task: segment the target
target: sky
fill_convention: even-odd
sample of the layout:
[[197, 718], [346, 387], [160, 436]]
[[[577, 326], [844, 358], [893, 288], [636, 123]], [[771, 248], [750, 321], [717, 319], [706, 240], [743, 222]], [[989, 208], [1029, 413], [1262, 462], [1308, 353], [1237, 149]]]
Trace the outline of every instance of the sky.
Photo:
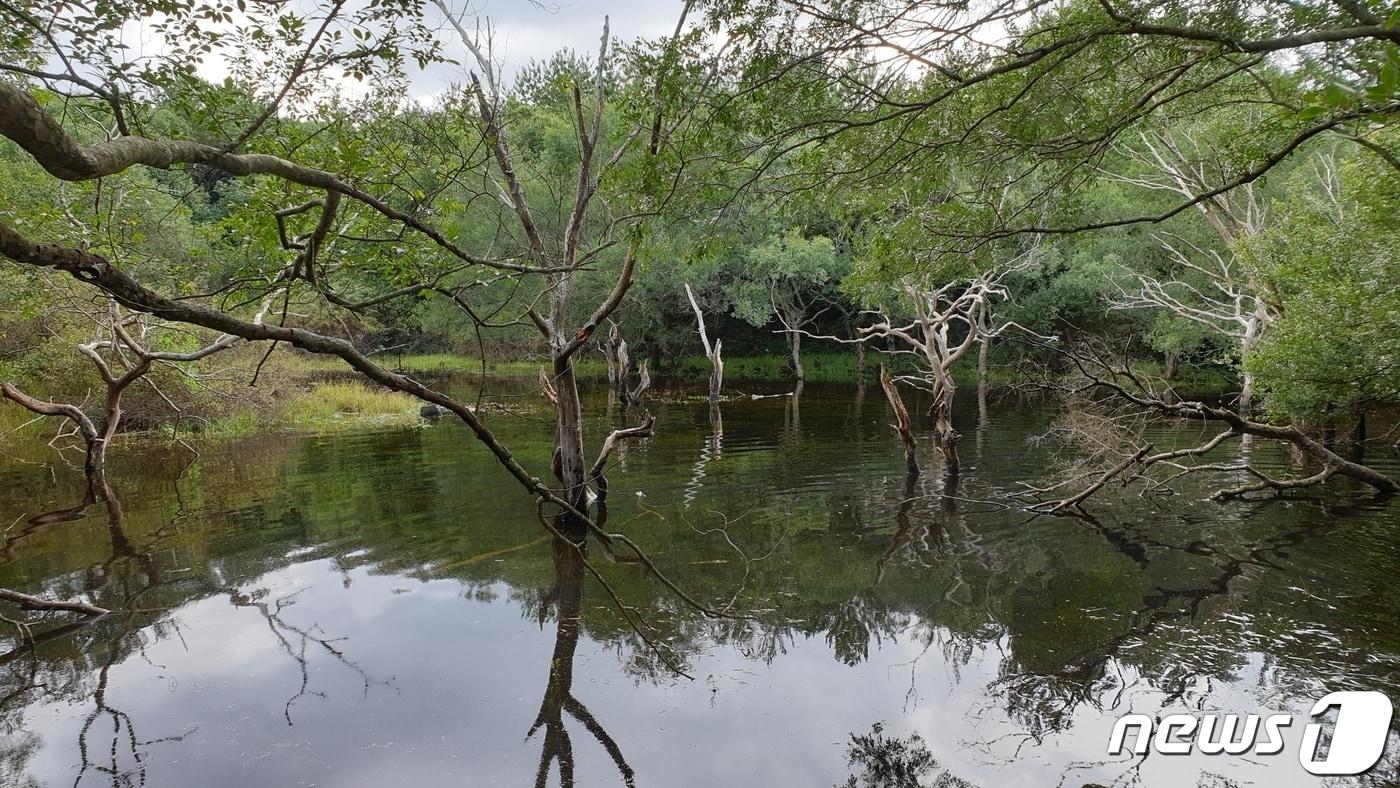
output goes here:
[[[489, 18], [495, 30], [495, 59], [502, 64], [502, 71], [507, 81], [522, 67], [532, 61], [546, 59], [559, 50], [569, 48], [591, 55], [597, 51], [604, 21], [607, 17], [613, 38], [626, 42], [642, 37], [668, 35], [673, 31], [684, 4], [678, 0], [567, 0], [535, 2], [528, 0], [447, 0], [448, 6], [458, 13], [465, 12], [469, 28], [472, 18]], [[466, 78], [462, 67], [442, 63], [411, 75], [411, 89], [416, 98], [427, 98]], [[453, 31], [445, 28], [442, 36], [449, 57], [460, 62], [470, 59]], [[427, 3], [429, 19], [434, 23], [446, 24], [437, 7]]]
[[[462, 17], [467, 29], [474, 29], [478, 20], [488, 20], [493, 30], [493, 56], [507, 85], [521, 68], [536, 60], [542, 60], [567, 47], [591, 57], [597, 52], [605, 17], [614, 41], [628, 41], [672, 34], [683, 7], [681, 0], [444, 0], [454, 13]], [[409, 64], [409, 97], [428, 104], [452, 85], [468, 81], [466, 66], [442, 63], [421, 70]], [[130, 21], [122, 30], [123, 51], [119, 59], [131, 61], [160, 56], [168, 46], [156, 26], [160, 16]], [[473, 63], [470, 55], [433, 0], [422, 0], [428, 25], [438, 29], [445, 56], [462, 64]], [[232, 70], [217, 51], [201, 64], [196, 73], [212, 82], [221, 82]], [[290, 9], [314, 16], [324, 13], [325, 0], [291, 0]], [[347, 77], [332, 78], [348, 96], [364, 94], [365, 86]], [[51, 61], [49, 70], [62, 71], [61, 62]], [[363, 1], [350, 0], [346, 13]]]

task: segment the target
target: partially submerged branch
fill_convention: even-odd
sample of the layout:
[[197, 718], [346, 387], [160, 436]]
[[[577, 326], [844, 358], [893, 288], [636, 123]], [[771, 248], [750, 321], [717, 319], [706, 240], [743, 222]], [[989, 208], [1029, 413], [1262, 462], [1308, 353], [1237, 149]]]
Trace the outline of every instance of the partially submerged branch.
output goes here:
[[[1072, 364], [1082, 382], [1058, 387], [1083, 400], [1075, 407], [1081, 413], [1095, 406], [1109, 405], [1142, 415], [1218, 424], [1225, 428], [1196, 446], [1154, 453], [1150, 444], [1144, 445], [1100, 472], [1080, 475], [1079, 480], [1092, 476], [1094, 481], [1074, 495], [1033, 505], [1031, 510], [1055, 514], [1082, 510], [1081, 504], [1104, 488], [1111, 480], [1120, 479], [1124, 485], [1144, 479], [1149, 485], [1144, 494], [1165, 492], [1167, 483], [1184, 475], [1214, 472], [1246, 473], [1256, 478], [1254, 482], [1217, 490], [1210, 497], [1215, 500], [1226, 500], [1268, 490], [1277, 493], [1317, 485], [1339, 476], [1359, 481], [1389, 496], [1400, 491], [1400, 484], [1379, 471], [1340, 456], [1297, 425], [1268, 423], [1244, 416], [1234, 410], [1197, 401], [1184, 401], [1156, 392], [1148, 382], [1126, 365], [1113, 363], [1097, 350], [1071, 350], [1045, 345]], [[1319, 469], [1308, 476], [1277, 480], [1246, 464], [1182, 463], [1177, 461], [1203, 457], [1228, 441], [1250, 436], [1286, 443]], [[1177, 470], [1168, 480], [1154, 481], [1147, 476], [1149, 470], [1159, 466]], [[1036, 497], [1071, 483], [1065, 482], [1058, 485], [1029, 490]]]
[[107, 615], [110, 611], [106, 609], [80, 601], [48, 600], [38, 597], [6, 589], [0, 588], [0, 601], [8, 602], [28, 611], [49, 611], [68, 612], [90, 617], [102, 616]]
[[884, 364], [880, 368], [880, 383], [895, 417], [895, 422], [892, 426], [900, 437], [905, 449], [905, 457], [908, 476], [915, 477], [920, 473], [917, 459], [916, 444], [912, 431], [910, 416], [895, 382], [890, 376]]

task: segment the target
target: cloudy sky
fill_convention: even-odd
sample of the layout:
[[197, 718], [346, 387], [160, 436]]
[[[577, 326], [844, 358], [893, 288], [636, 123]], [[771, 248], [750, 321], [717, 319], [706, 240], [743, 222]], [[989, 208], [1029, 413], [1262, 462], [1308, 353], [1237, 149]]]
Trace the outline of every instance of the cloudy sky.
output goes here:
[[[555, 2], [532, 2], [528, 0], [447, 0], [447, 4], [457, 13], [465, 12], [468, 23], [474, 18], [489, 18], [495, 30], [495, 59], [503, 65], [503, 72], [508, 80], [519, 68], [533, 60], [546, 58], [561, 49], [570, 48], [583, 53], [596, 53], [604, 19], [608, 19], [612, 36], [623, 41], [671, 34], [684, 4], [678, 0], [562, 0]], [[440, 64], [413, 76], [413, 90], [420, 97], [430, 96], [453, 82], [463, 81], [464, 73], [461, 67]], [[442, 38], [452, 59], [462, 61], [470, 59], [451, 29], [445, 29]], [[429, 19], [445, 23], [435, 6], [428, 4]]]
[[[444, 0], [469, 29], [474, 29], [477, 20], [489, 20], [493, 30], [493, 54], [507, 83], [519, 69], [534, 60], [545, 59], [561, 49], [570, 48], [589, 55], [596, 53], [605, 17], [615, 40], [625, 41], [671, 34], [683, 8], [682, 0]], [[119, 59], [136, 60], [159, 56], [168, 48], [155, 23], [163, 17], [157, 16], [131, 22], [121, 30], [124, 49]], [[417, 100], [430, 100], [452, 84], [465, 82], [468, 73], [462, 65], [436, 64], [424, 71], [410, 70], [410, 94]], [[464, 64], [472, 62], [469, 54], [434, 2], [423, 0], [428, 25], [439, 27], [446, 57]], [[220, 81], [230, 74], [228, 63], [217, 53], [203, 61], [197, 73], [210, 81]], [[290, 8], [318, 17], [326, 8], [325, 0], [291, 0]], [[363, 91], [364, 86], [346, 77], [337, 83], [352, 96]], [[350, 0], [348, 8], [355, 8], [361, 0]], [[50, 70], [62, 70], [55, 60]]]

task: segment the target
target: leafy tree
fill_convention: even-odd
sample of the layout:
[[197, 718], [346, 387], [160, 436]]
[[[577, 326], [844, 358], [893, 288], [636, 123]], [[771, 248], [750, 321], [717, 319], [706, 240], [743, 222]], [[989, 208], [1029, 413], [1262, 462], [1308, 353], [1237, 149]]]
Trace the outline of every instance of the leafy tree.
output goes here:
[[801, 356], [802, 334], [825, 312], [838, 304], [840, 297], [835, 287], [849, 270], [849, 261], [837, 252], [832, 241], [824, 236], [805, 237], [795, 228], [767, 240], [743, 253], [742, 268], [722, 287], [733, 306], [734, 314], [756, 327], [766, 326], [776, 317], [786, 335], [793, 372], [798, 382], [806, 378]]
[[1268, 412], [1280, 418], [1332, 425], [1342, 420], [1362, 420], [1368, 407], [1400, 402], [1400, 269], [1394, 256], [1400, 247], [1400, 229], [1394, 220], [1400, 210], [1400, 183], [1383, 159], [1363, 153], [1343, 158], [1325, 154], [1316, 161], [1324, 176], [1297, 179], [1288, 200], [1279, 206], [1276, 225], [1246, 246], [1247, 255], [1287, 297], [1283, 313], [1246, 365], [1260, 380]]

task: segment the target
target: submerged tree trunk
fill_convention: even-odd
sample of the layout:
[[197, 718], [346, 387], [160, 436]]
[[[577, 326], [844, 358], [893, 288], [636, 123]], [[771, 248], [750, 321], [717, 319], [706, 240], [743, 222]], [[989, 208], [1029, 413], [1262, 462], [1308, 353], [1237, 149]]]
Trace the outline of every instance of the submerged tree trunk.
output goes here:
[[571, 356], [556, 357], [552, 382], [555, 391], [556, 433], [555, 471], [563, 487], [563, 497], [578, 511], [586, 513], [589, 504], [583, 453], [583, 438], [581, 405]]
[[956, 392], [956, 385], [950, 372], [939, 368], [934, 371], [934, 400], [930, 411], [933, 423], [933, 443], [944, 459], [944, 471], [946, 476], [955, 477], [960, 473], [960, 462], [957, 450], [957, 445], [961, 436], [953, 426], [953, 409]]
[[1238, 401], [1238, 413], [1243, 418], [1248, 418], [1252, 411], [1252, 405], [1255, 387], [1254, 376], [1249, 371], [1243, 372], [1241, 392]]
[[[933, 429], [933, 442], [944, 460], [945, 477], [956, 477], [961, 470], [957, 447], [960, 435], [954, 427], [953, 410], [957, 387], [951, 369], [976, 343], [997, 336], [1003, 329], [993, 329], [989, 322], [993, 302], [1007, 298], [1007, 290], [999, 281], [1001, 273], [990, 271], [973, 278], [967, 284], [949, 283], [937, 288], [919, 279], [905, 279], [904, 291], [914, 310], [915, 320], [907, 325], [899, 325], [889, 314], [882, 314], [881, 321], [860, 330], [864, 337], [878, 337], [907, 346], [925, 366], [924, 373], [933, 395], [930, 413]], [[956, 342], [950, 340], [950, 335], [961, 335]]]
[[984, 337], [979, 341], [977, 394], [978, 404], [978, 418], [979, 436], [981, 430], [985, 428], [988, 417], [988, 374], [990, 337]]
[[1253, 373], [1248, 370], [1247, 361], [1261, 334], [1270, 321], [1266, 307], [1261, 304], [1247, 320], [1245, 331], [1240, 343], [1240, 363], [1242, 370], [1242, 385], [1238, 403], [1238, 414], [1243, 418], [1250, 418], [1255, 392], [1255, 379]]
[[802, 336], [800, 331], [788, 331], [788, 341], [791, 361], [793, 366], [794, 374], [796, 380], [799, 384], [805, 380], [805, 371], [802, 363], [801, 354], [801, 344]]
[[792, 431], [796, 433], [801, 433], [801, 419], [800, 406], [801, 398], [804, 386], [804, 382], [800, 378], [796, 383], [792, 392], [789, 398], [790, 402], [790, 409], [791, 417], [789, 421], [789, 426]]
[[640, 405], [646, 391], [650, 388], [651, 382], [649, 370], [649, 364], [647, 359], [643, 359], [639, 367], [639, 380], [637, 386], [631, 389], [627, 394], [627, 398], [630, 404]]
[[917, 459], [917, 445], [912, 432], [912, 423], [907, 409], [893, 379], [889, 374], [886, 368], [882, 363], [879, 375], [880, 383], [893, 412], [896, 421], [891, 426], [895, 429], [905, 447], [906, 473], [913, 478], [920, 473]]
[[984, 336], [979, 342], [978, 361], [978, 383], [979, 389], [986, 388], [988, 377], [990, 338]]
[[710, 356], [712, 367], [709, 386], [709, 401], [714, 404], [719, 402], [722, 390], [724, 365], [721, 354], [721, 340], [715, 339], [713, 352]]

